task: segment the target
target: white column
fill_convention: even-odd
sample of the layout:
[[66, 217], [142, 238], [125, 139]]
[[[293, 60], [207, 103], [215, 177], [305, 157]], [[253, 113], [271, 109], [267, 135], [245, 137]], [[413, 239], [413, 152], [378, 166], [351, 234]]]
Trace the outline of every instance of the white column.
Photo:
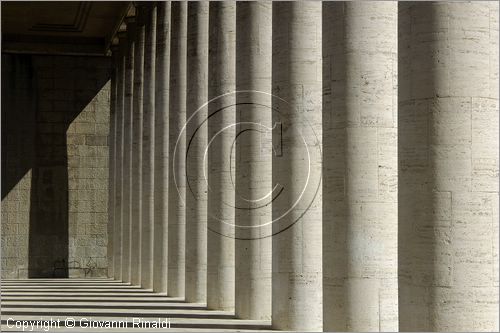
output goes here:
[[323, 199], [324, 321], [324, 331], [398, 331], [397, 241], [397, 2], [376, 2], [324, 2], [323, 7], [324, 104], [323, 117]]
[[236, 154], [235, 179], [236, 190], [235, 203], [236, 207], [235, 276], [235, 311], [238, 318], [251, 319], [271, 319], [271, 287], [272, 255], [271, 251], [272, 191], [272, 104], [271, 100], [272, 30], [272, 4], [268, 2], [241, 2], [237, 4], [236, 51], [236, 83], [237, 121], [235, 149]]
[[208, 250], [207, 267], [207, 306], [212, 309], [230, 310], [234, 309], [234, 209], [234, 187], [230, 179], [230, 166], [234, 164], [234, 156], [231, 157], [230, 151], [235, 135], [235, 98], [234, 94], [221, 97], [224, 93], [233, 93], [235, 89], [235, 13], [236, 2], [211, 2], [209, 14], [209, 93], [209, 99], [218, 98], [208, 104], [208, 136], [209, 142], [208, 151], [208, 229], [207, 246]]
[[499, 126], [498, 80], [498, 2], [411, 2], [400, 3], [399, 14], [399, 286], [399, 323], [401, 331], [498, 331], [498, 246]]
[[277, 148], [273, 156], [273, 186], [281, 187], [282, 191], [274, 200], [272, 206], [273, 218], [272, 258], [273, 262], [272, 281], [272, 324], [274, 328], [286, 330], [321, 331], [323, 319], [322, 291], [322, 204], [320, 183], [321, 177], [322, 99], [322, 29], [321, 2], [273, 2], [273, 62], [272, 66], [273, 92], [277, 97], [273, 99], [273, 124], [281, 125], [281, 129], [273, 132], [273, 146]]
[[145, 33], [144, 16], [142, 10], [137, 9], [134, 55], [134, 73], [133, 96], [132, 136], [132, 186], [131, 190], [132, 200], [131, 250], [131, 256], [130, 260], [131, 266], [131, 285], [140, 285], [141, 281], [141, 235], [142, 203], [142, 144], [143, 122], [143, 80], [144, 58], [144, 45]]
[[115, 178], [116, 182], [115, 195], [114, 220], [114, 238], [113, 243], [114, 251], [114, 278], [118, 280], [122, 280], [122, 254], [121, 250], [122, 208], [122, 189], [123, 143], [123, 129], [125, 78], [125, 65], [126, 43], [125, 32], [121, 32], [118, 34], [119, 38], [119, 42], [118, 61], [116, 66], [117, 74], [117, 84], [116, 117], [116, 142], [115, 157], [116, 173]]
[[155, 59], [156, 37], [156, 3], [143, 3], [140, 8], [144, 10], [145, 34], [145, 42], [143, 84], [143, 124], [142, 179], [142, 193], [141, 248], [141, 287], [148, 289], [153, 288], [153, 280], [154, 260], [153, 256], [154, 240], [154, 184], [153, 180], [154, 172], [154, 115], [155, 93]]
[[107, 232], [108, 236], [107, 251], [107, 257], [108, 277], [114, 277], [114, 255], [113, 251], [114, 229], [115, 186], [115, 160], [116, 138], [116, 110], [117, 88], [117, 77], [118, 69], [117, 71], [118, 59], [118, 48], [115, 44], [111, 46], [112, 56], [112, 61], [113, 65], [111, 75], [110, 106], [109, 131], [108, 139], [109, 149], [109, 161], [108, 166], [109, 170], [108, 191], [108, 221]]
[[[169, 138], [170, 149], [169, 155], [173, 157], [175, 148], [180, 152], [185, 152], [185, 134], [182, 130], [186, 121], [186, 70], [187, 16], [187, 2], [172, 2], [172, 11], [171, 50], [170, 75]], [[185, 230], [185, 158], [185, 154], [176, 154], [169, 165], [170, 169], [168, 205], [169, 209], [168, 216], [168, 295], [176, 297], [184, 297], [184, 290]], [[174, 184], [174, 176], [177, 181]]]
[[207, 188], [204, 176], [206, 170], [203, 163], [203, 157], [208, 138], [207, 126], [199, 126], [207, 117], [207, 108], [202, 106], [207, 102], [208, 96], [208, 34], [209, 2], [188, 2], [187, 52], [187, 93], [186, 108], [187, 118], [192, 120], [187, 123], [186, 134], [186, 142], [190, 143], [186, 158], [186, 233], [185, 246], [186, 250], [185, 267], [185, 296], [187, 302], [206, 303], [207, 277]]
[[131, 231], [131, 185], [132, 131], [133, 95], [134, 69], [134, 49], [135, 27], [134, 18], [130, 17], [125, 19], [127, 27], [127, 49], [125, 65], [124, 106], [123, 133], [123, 154], [122, 187], [122, 244], [122, 281], [126, 282], [130, 282], [130, 274], [131, 268], [130, 263], [131, 247], [130, 249]]
[[159, 2], [157, 6], [157, 34], [156, 53], [155, 120], [155, 163], [154, 170], [155, 174], [154, 183], [155, 208], [154, 223], [154, 255], [155, 265], [153, 286], [156, 292], [167, 293], [168, 270], [168, 190], [169, 174], [168, 176], [169, 154], [169, 133], [168, 129], [169, 123], [169, 101], [170, 59], [170, 33], [171, 7], [170, 2]]

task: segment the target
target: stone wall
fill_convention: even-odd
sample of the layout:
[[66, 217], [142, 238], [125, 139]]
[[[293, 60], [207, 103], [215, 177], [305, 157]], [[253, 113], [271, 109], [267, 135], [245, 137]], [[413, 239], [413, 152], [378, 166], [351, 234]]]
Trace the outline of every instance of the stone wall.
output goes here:
[[104, 276], [106, 272], [107, 177], [108, 151], [107, 139], [109, 116], [109, 88], [110, 60], [104, 57], [86, 57], [18, 55], [2, 54], [2, 268], [2, 278], [50, 277], [55, 276]]

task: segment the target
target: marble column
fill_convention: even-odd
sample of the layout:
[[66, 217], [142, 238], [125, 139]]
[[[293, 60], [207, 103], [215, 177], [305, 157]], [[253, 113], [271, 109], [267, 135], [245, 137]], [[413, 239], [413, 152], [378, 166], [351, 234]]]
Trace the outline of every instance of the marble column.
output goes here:
[[236, 120], [237, 125], [235, 147], [235, 179], [236, 193], [235, 197], [236, 213], [235, 219], [236, 229], [235, 252], [235, 313], [241, 319], [271, 319], [271, 287], [272, 255], [271, 251], [272, 191], [272, 102], [271, 98], [272, 30], [272, 4], [268, 2], [241, 2], [237, 4], [236, 51], [236, 99], [237, 105]]
[[275, 197], [272, 206], [273, 223], [272, 252], [272, 328], [286, 330], [321, 331], [323, 319], [322, 292], [322, 230], [321, 165], [322, 111], [322, 29], [321, 2], [273, 2], [273, 54], [272, 73], [273, 103], [273, 123], [282, 130], [273, 131], [273, 187], [281, 188], [280, 194]]
[[372, 2], [323, 2], [323, 69], [324, 73], [323, 128], [323, 239], [324, 281], [324, 329], [330, 331], [398, 331], [397, 238], [397, 24], [397, 2], [376, 1]]
[[399, 15], [399, 272], [399, 328], [403, 331], [498, 331], [498, 246], [499, 126], [498, 79], [498, 2], [400, 2]]
[[209, 2], [188, 2], [187, 51], [187, 74], [186, 83], [187, 87], [186, 114], [189, 121], [186, 128], [186, 142], [190, 143], [186, 156], [186, 202], [186, 231], [185, 247], [186, 251], [185, 266], [185, 296], [187, 302], [206, 303], [207, 273], [207, 185], [203, 175], [207, 172], [202, 161], [208, 138], [207, 126], [198, 127], [207, 119], [207, 110], [204, 106], [208, 98], [208, 36]]
[[172, 11], [171, 50], [170, 75], [169, 137], [169, 155], [173, 157], [169, 166], [170, 170], [168, 204], [168, 295], [176, 297], [184, 297], [185, 261], [185, 188], [185, 154], [181, 153], [174, 156], [174, 149], [184, 153], [186, 145], [185, 133], [183, 129], [186, 122], [186, 63], [187, 55], [186, 51], [187, 39], [187, 2], [172, 2]]
[[116, 110], [117, 88], [117, 81], [118, 49], [117, 45], [112, 45], [111, 47], [113, 67], [111, 75], [110, 106], [109, 130], [108, 141], [109, 146], [108, 181], [108, 223], [107, 228], [108, 240], [107, 245], [108, 277], [114, 277], [114, 255], [113, 251], [114, 229], [115, 186], [115, 160], [116, 138]]
[[135, 18], [129, 17], [125, 19], [127, 27], [127, 46], [125, 66], [124, 103], [123, 130], [123, 158], [122, 181], [122, 243], [122, 281], [126, 282], [130, 282], [130, 274], [131, 268], [130, 263], [131, 247], [130, 249], [131, 241], [131, 186], [132, 130], [133, 94], [134, 70], [134, 50], [135, 28]]
[[131, 207], [132, 211], [131, 240], [131, 253], [130, 257], [131, 269], [131, 285], [140, 285], [141, 281], [141, 230], [142, 208], [142, 144], [143, 122], [143, 82], [144, 60], [144, 50], [145, 30], [144, 15], [142, 9], [137, 8], [135, 35], [134, 60], [133, 106], [132, 123], [132, 175], [131, 193], [132, 197]]
[[115, 164], [116, 168], [115, 181], [116, 186], [115, 191], [114, 222], [114, 237], [113, 241], [114, 253], [114, 278], [118, 280], [122, 280], [122, 254], [121, 250], [122, 222], [122, 180], [123, 158], [123, 128], [124, 106], [125, 80], [125, 66], [126, 44], [126, 32], [118, 32], [119, 41], [118, 60], [116, 67], [117, 72], [116, 113], [116, 123]]
[[155, 198], [154, 205], [154, 255], [155, 265], [153, 286], [156, 292], [167, 293], [168, 271], [168, 189], [169, 176], [168, 174], [169, 156], [169, 133], [168, 129], [169, 123], [169, 98], [170, 58], [170, 33], [171, 7], [170, 2], [159, 2], [157, 8], [157, 31], [155, 81], [156, 79], [155, 92], [155, 154], [154, 158], [155, 162], [154, 169], [155, 174], [154, 183], [154, 194]]
[[154, 184], [153, 180], [154, 176], [154, 124], [155, 84], [156, 20], [156, 3], [151, 3], [147, 2], [140, 5], [144, 11], [145, 35], [144, 67], [143, 80], [143, 134], [142, 141], [142, 207], [141, 230], [141, 286], [147, 289], [151, 289], [153, 285], [154, 258], [153, 257], [154, 239], [153, 235], [154, 231]]
[[232, 143], [235, 137], [235, 63], [235, 36], [236, 2], [211, 2], [209, 13], [209, 76], [208, 80], [209, 88], [208, 94], [211, 101], [208, 105], [208, 139], [207, 156], [208, 168], [207, 172], [208, 190], [208, 224], [207, 247], [208, 251], [207, 266], [207, 304], [210, 309], [234, 310], [234, 267], [235, 263], [234, 250], [234, 187], [230, 179], [230, 168], [234, 163], [234, 155], [230, 154]]

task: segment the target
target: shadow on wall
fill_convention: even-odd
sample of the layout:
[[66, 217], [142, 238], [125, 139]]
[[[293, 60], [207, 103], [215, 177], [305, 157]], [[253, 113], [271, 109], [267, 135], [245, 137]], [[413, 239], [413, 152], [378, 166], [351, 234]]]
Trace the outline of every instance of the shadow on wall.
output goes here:
[[[2, 241], [9, 240], [2, 247], [2, 265], [9, 269], [27, 269], [27, 277], [68, 277], [69, 245], [69, 195], [67, 131], [71, 124], [103, 87], [110, 78], [110, 63], [108, 58], [99, 57], [44, 56], [2, 54], [2, 205], [12, 190], [16, 193], [10, 204], [5, 208], [7, 217], [2, 228]], [[30, 197], [23, 200], [23, 195], [15, 187], [31, 169], [31, 184], [28, 189]]]

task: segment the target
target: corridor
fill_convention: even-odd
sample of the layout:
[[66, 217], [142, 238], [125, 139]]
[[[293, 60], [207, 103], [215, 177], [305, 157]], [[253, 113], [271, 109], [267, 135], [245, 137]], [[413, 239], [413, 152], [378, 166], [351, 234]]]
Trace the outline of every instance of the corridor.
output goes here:
[[[187, 303], [181, 298], [171, 297], [107, 278], [95, 278], [93, 279], [57, 279], [3, 280], [1, 290], [1, 331], [9, 331], [27, 325], [25, 330], [31, 331], [32, 324], [36, 331], [43, 331], [47, 328], [56, 331], [70, 331], [74, 328], [79, 327], [96, 331], [153, 331], [158, 328], [162, 331], [243, 331], [270, 330], [270, 321], [236, 319], [234, 312], [226, 311], [207, 310], [205, 303]], [[154, 327], [156, 321], [158, 326]]]
[[499, 331], [499, 108], [498, 1], [169, 1], [2, 2], [2, 198], [1, 299], [2, 329], [16, 321], [41, 318], [74, 319], [83, 329], [88, 316], [103, 324], [118, 321], [132, 331], [135, 318], [168, 320], [173, 330], [391, 331]]

